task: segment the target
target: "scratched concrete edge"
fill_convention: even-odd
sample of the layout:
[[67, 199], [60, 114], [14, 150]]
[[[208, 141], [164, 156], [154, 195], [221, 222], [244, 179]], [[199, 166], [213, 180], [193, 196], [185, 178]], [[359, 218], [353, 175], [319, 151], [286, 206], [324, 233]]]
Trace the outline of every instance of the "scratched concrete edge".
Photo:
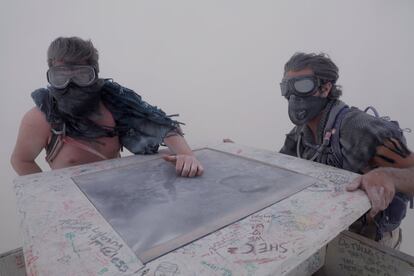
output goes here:
[[[240, 151], [240, 145], [229, 143], [231, 144], [220, 144], [210, 147], [220, 151], [224, 151], [232, 154], [239, 155], [249, 158], [259, 160], [263, 162], [294, 171], [302, 174], [309, 175], [302, 170], [311, 164], [313, 168], [318, 167], [322, 169], [327, 168], [327, 166], [322, 164], [282, 154], [274, 153], [267, 150], [244, 146], [242, 151]], [[360, 212], [355, 212], [353, 216], [347, 216], [346, 222], [340, 220], [337, 228], [330, 232], [331, 234], [324, 239], [314, 241], [315, 246], [321, 248], [325, 246], [338, 235], [357, 219], [363, 215], [367, 211], [371, 208], [370, 202], [363, 192], [358, 192], [361, 200], [361, 205]], [[280, 275], [285, 275], [291, 272], [315, 253], [314, 247], [309, 247], [313, 249], [306, 250], [299, 254], [300, 258], [299, 257], [293, 265], [286, 261], [282, 266], [282, 271], [272, 271], [275, 273], [280, 273]], [[329, 167], [330, 170], [336, 171], [350, 175], [354, 177], [358, 177], [358, 174], [334, 167]], [[288, 165], [293, 160], [297, 163], [293, 167]], [[300, 171], [298, 168], [298, 163], [302, 164]], [[266, 158], [256, 158], [260, 155]], [[277, 160], [274, 156], [279, 155]]]
[[[122, 250], [122, 254], [136, 260], [136, 267], [134, 268], [132, 273], [116, 273], [112, 275], [135, 275], [145, 267], [139, 260], [134, 253], [126, 244], [118, 234], [105, 220], [102, 216], [78, 188], [71, 178], [72, 176], [90, 173], [112, 168], [143, 162], [160, 157], [154, 156], [145, 156], [144, 158], [140, 158], [137, 156], [130, 156], [124, 158], [98, 162], [85, 165], [77, 166], [59, 170], [50, 171], [42, 173], [19, 177], [14, 180], [14, 186], [17, 198], [18, 212], [20, 216], [20, 229], [22, 230], [23, 242], [23, 252], [26, 252], [25, 255], [32, 250], [31, 246], [34, 242], [33, 238], [35, 238], [30, 232], [30, 226], [26, 222], [26, 215], [29, 211], [24, 209], [24, 204], [21, 204], [23, 190], [30, 190], [30, 185], [39, 185], [38, 180], [42, 179], [44, 186], [48, 186], [49, 182], [55, 180], [57, 176], [59, 176], [59, 180], [62, 185], [66, 184], [70, 185], [73, 189], [72, 193], [77, 194], [83, 204], [87, 204], [89, 208], [93, 209], [94, 213], [99, 219], [99, 226], [102, 226], [106, 230], [110, 231], [110, 235], [114, 236], [121, 241], [123, 245]], [[30, 259], [25, 258], [25, 262], [28, 275], [38, 275], [39, 268], [36, 267], [36, 263], [30, 263]], [[60, 273], [62, 271], [55, 271]]]

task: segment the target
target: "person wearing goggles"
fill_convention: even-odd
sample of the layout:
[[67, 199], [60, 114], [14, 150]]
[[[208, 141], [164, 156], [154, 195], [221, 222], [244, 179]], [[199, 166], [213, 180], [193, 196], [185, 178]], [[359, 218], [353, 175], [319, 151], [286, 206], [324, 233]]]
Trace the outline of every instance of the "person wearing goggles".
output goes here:
[[289, 99], [290, 95], [293, 94], [297, 96], [302, 97], [310, 96], [316, 93], [318, 88], [320, 88], [321, 83], [320, 79], [319, 79], [312, 75], [303, 75], [305, 76], [297, 77], [283, 78], [280, 84], [282, 94], [285, 98]]
[[[280, 152], [286, 154], [359, 173], [366, 173], [378, 167], [397, 167], [401, 168], [414, 166], [414, 154], [408, 149], [401, 129], [396, 121], [388, 121], [378, 116], [374, 108], [375, 117], [355, 107], [351, 108], [339, 99], [342, 94], [341, 87], [336, 84], [339, 77], [339, 69], [326, 54], [302, 53], [295, 53], [284, 66], [284, 74], [280, 84], [281, 94], [288, 102], [288, 114], [291, 121], [295, 126], [287, 135], [283, 146]], [[362, 185], [352, 184], [348, 190], [353, 191], [359, 187], [365, 190], [372, 204], [372, 210], [351, 226], [351, 230], [381, 243], [395, 248], [399, 247], [401, 240], [400, 224], [405, 215], [409, 197], [402, 191], [395, 191], [390, 184], [383, 181], [368, 185], [355, 181]]]
[[97, 81], [98, 77], [96, 70], [93, 66], [83, 65], [62, 65], [60, 66], [54, 66], [50, 68], [47, 72], [47, 79], [50, 85], [58, 89], [63, 89], [67, 87], [71, 82], [75, 84], [80, 87], [87, 87], [93, 85]]
[[35, 160], [42, 150], [46, 149], [46, 159], [52, 169], [60, 168], [119, 157], [121, 148], [126, 148], [134, 154], [149, 154], [156, 153], [161, 144], [166, 144], [173, 154], [165, 155], [164, 159], [174, 164], [177, 174], [184, 177], [202, 176], [204, 170], [201, 164], [193, 154], [182, 134], [179, 122], [166, 115], [162, 110], [143, 101], [140, 96], [133, 91], [114, 82], [110, 79], [99, 78], [98, 52], [91, 42], [75, 37], [59, 37], [52, 42], [47, 52], [49, 68], [46, 75], [49, 86], [36, 90], [31, 94], [36, 106], [26, 113], [22, 120], [17, 139], [11, 158], [11, 163], [16, 172], [20, 175], [42, 172]]
[[317, 116], [327, 104], [327, 91], [332, 87], [332, 82], [324, 81], [312, 74], [311, 70], [306, 69], [298, 72], [288, 72], [280, 84], [282, 96], [286, 98], [289, 102], [289, 117], [294, 124], [298, 125], [302, 125], [309, 122], [312, 127], [315, 126], [311, 120]]

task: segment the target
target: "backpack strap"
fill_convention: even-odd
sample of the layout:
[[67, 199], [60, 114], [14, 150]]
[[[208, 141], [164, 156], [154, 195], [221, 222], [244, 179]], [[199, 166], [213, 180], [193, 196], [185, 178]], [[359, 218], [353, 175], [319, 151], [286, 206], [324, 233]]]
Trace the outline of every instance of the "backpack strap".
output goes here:
[[[339, 138], [339, 132], [342, 121], [345, 115], [349, 111], [349, 107], [342, 102], [338, 102], [340, 103], [334, 106], [333, 106], [330, 112], [330, 115], [327, 121], [325, 126], [323, 139], [321, 144], [317, 147], [315, 154], [308, 160], [315, 161], [330, 145], [335, 144], [332, 152], [336, 153], [335, 159], [339, 159], [335, 161], [342, 165], [343, 159], [340, 149]], [[297, 157], [301, 158], [300, 149], [300, 145], [302, 142], [302, 133], [299, 133], [297, 144]]]
[[331, 131], [333, 131], [335, 135], [332, 135], [331, 145], [333, 157], [336, 167], [342, 168], [344, 159], [341, 151], [340, 138], [340, 130], [343, 119], [350, 109], [348, 106], [344, 106], [339, 112], [336, 117]]

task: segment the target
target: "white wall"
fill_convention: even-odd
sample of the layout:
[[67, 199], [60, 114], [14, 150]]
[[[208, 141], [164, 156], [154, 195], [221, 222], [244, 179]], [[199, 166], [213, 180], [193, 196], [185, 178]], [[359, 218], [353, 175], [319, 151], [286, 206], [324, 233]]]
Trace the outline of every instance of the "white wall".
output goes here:
[[[129, 0], [117, 1], [91, 0], [87, 1], [77, 0], [68, 1], [46, 0], [29, 1], [19, 0], [1, 0], [0, 21], [0, 79], [1, 83], [0, 120], [1, 133], [0, 154], [1, 177], [0, 194], [0, 252], [18, 247], [20, 243], [12, 180], [16, 176], [9, 163], [21, 116], [33, 105], [29, 92], [46, 85], [46, 50], [50, 42], [58, 36], [78, 36], [91, 39], [100, 52], [101, 77], [113, 77], [117, 81], [140, 92], [144, 99], [163, 108], [168, 113], [180, 113], [182, 121], [186, 122], [187, 139], [193, 144], [219, 141], [222, 137], [230, 137], [239, 143], [274, 150], [281, 148], [285, 133], [292, 127], [287, 115], [286, 101], [280, 96], [279, 85], [283, 65], [295, 51], [323, 51], [329, 54], [341, 69], [339, 82], [344, 88], [344, 101], [360, 107], [374, 105], [383, 114], [399, 120], [402, 126], [414, 128], [412, 112], [414, 99], [413, 86], [414, 13], [414, 2], [410, 0], [295, 1], [187, 0], [145, 1]], [[403, 249], [414, 255], [414, 239], [405, 231]], [[414, 229], [414, 217], [411, 211], [404, 225], [405, 229]], [[407, 134], [409, 145], [414, 149], [414, 134]]]

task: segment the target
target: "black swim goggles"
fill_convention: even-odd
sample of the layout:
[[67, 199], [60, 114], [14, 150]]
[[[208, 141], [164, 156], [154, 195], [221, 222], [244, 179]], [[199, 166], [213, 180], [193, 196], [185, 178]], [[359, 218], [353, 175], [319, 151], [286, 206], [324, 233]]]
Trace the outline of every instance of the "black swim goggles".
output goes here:
[[83, 65], [64, 65], [60, 66], [54, 66], [50, 68], [47, 72], [47, 79], [51, 86], [58, 89], [62, 89], [68, 86], [69, 83], [72, 82], [81, 87], [86, 87], [92, 85], [98, 78], [96, 70], [93, 66]]
[[281, 92], [282, 96], [289, 98], [291, 94], [302, 97], [314, 95], [322, 83], [320, 79], [314, 76], [300, 76], [302, 77], [283, 78], [281, 84], [280, 82]]

